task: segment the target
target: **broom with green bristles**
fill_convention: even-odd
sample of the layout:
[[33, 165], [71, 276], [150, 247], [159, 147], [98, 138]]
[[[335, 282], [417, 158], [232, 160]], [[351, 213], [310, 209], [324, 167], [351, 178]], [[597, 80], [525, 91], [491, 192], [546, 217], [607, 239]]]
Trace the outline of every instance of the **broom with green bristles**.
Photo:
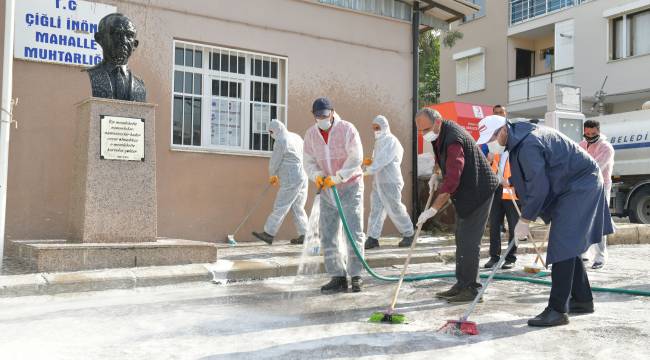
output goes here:
[[[424, 224], [420, 224], [417, 228], [406, 259], [398, 282], [395, 289], [391, 304], [385, 312], [376, 312], [372, 314], [369, 320], [371, 322], [379, 323], [402, 324], [406, 322], [406, 316], [403, 314], [395, 313], [395, 309], [399, 293], [413, 253], [416, 244]], [[426, 205], [425, 210], [429, 208], [433, 199], [434, 191], [431, 191]], [[448, 207], [450, 203], [446, 203], [436, 214], [436, 215], [440, 214]]]

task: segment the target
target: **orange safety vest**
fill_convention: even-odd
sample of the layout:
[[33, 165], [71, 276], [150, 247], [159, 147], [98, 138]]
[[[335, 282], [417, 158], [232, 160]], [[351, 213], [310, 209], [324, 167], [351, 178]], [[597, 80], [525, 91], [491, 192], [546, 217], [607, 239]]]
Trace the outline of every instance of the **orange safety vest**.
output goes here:
[[[515, 191], [514, 186], [510, 185], [511, 186], [504, 186], [503, 189], [502, 200], [518, 200]], [[498, 173], [498, 168], [500, 161], [500, 154], [495, 154], [492, 163], [491, 167], [495, 174]], [[509, 159], [507, 159], [504, 168], [503, 178], [508, 179], [511, 177], [511, 173], [510, 168]]]

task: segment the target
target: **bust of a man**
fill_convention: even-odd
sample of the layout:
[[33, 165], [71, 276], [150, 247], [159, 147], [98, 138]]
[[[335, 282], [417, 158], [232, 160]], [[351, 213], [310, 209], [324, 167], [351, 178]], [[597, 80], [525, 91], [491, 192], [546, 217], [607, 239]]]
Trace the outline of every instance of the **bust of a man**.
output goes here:
[[103, 61], [97, 65], [87, 70], [90, 78], [93, 97], [142, 102], [146, 102], [146, 89], [143, 81], [135, 76], [128, 67], [128, 59], [139, 43], [136, 37], [136, 30], [134, 25], [125, 15], [118, 13], [114, 13], [106, 16], [100, 20], [95, 37], [96, 42], [101, 45], [103, 52]]

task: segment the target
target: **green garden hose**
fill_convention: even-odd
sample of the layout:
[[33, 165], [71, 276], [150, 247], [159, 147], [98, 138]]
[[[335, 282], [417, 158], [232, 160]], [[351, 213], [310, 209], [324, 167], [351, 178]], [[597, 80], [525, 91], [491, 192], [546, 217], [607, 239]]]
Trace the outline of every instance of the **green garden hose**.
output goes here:
[[[339, 215], [341, 219], [346, 237], [355, 254], [358, 258], [367, 272], [374, 278], [379, 280], [392, 282], [399, 281], [399, 277], [394, 277], [384, 276], [377, 273], [369, 266], [353, 238], [345, 217], [338, 192], [336, 187], [331, 187]], [[533, 277], [522, 277], [506, 275], [500, 275], [496, 274], [493, 279], [500, 280], [526, 282], [530, 283], [551, 286], [551, 281]], [[632, 295], [641, 296], [650, 296], [650, 291], [616, 288], [592, 287], [592, 291], [597, 292], [603, 292]], [[455, 278], [455, 273], [442, 273], [438, 274], [427, 274], [408, 276], [404, 278], [404, 282], [410, 282], [435, 279], [448, 278]], [[480, 278], [487, 278], [488, 274], [481, 274]]]

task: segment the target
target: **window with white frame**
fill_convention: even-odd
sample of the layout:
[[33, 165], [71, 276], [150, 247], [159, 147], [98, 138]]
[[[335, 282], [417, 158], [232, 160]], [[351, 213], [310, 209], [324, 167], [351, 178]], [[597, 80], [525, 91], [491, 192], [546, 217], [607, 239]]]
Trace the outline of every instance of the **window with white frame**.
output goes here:
[[610, 58], [614, 60], [639, 55], [650, 54], [650, 9], [621, 16], [611, 19], [610, 27], [611, 29], [611, 54]]
[[271, 119], [277, 119], [286, 124], [287, 90], [287, 58], [226, 48], [174, 41], [174, 70], [172, 128], [172, 145], [184, 147], [250, 153], [271, 151], [273, 143], [268, 130]]
[[485, 53], [480, 53], [475, 55], [456, 58], [456, 77], [457, 95], [483, 90], [485, 89]]

